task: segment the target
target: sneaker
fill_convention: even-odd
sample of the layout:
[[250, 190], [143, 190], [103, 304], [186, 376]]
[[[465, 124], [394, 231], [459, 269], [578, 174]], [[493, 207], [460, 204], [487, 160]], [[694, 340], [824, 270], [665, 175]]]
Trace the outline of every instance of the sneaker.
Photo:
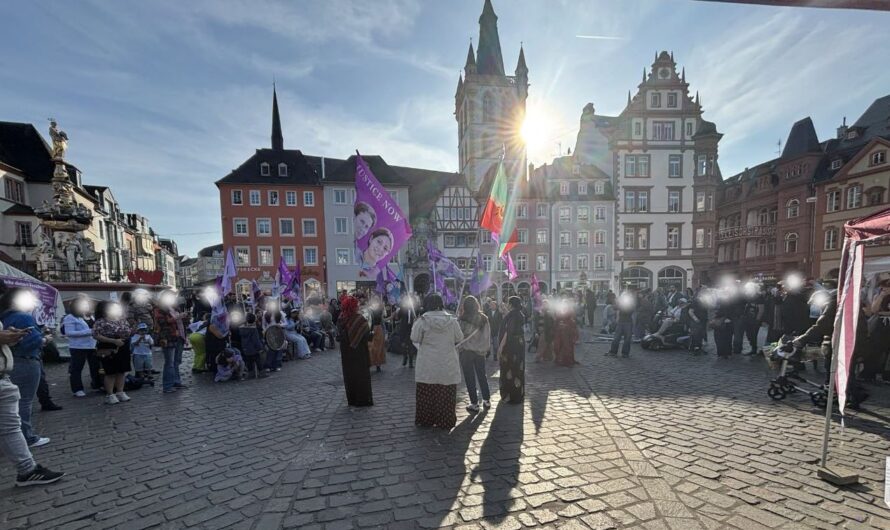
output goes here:
[[44, 411], [56, 411], [61, 410], [64, 408], [52, 402], [50, 402], [46, 404], [41, 406], [41, 410]]
[[40, 447], [46, 445], [50, 442], [50, 438], [46, 437], [39, 437], [38, 440], [33, 443], [29, 444], [29, 447], [36, 448], [36, 447]]
[[274, 371], [276, 372], [280, 372], [281, 370], [281, 368], [275, 368]]
[[471, 404], [466, 407], [467, 411], [471, 413], [477, 413], [481, 410], [478, 404]]
[[491, 407], [491, 402], [488, 400], [483, 400], [483, 407], [486, 409], [490, 409]]
[[86, 397], [87, 394], [82, 390], [75, 392], [73, 395], [78, 398]]
[[175, 383], [173, 386], [178, 389], [184, 389], [188, 388], [188, 386], [184, 384], [180, 383]]
[[115, 395], [118, 401], [120, 402], [124, 402], [131, 401], [129, 397], [124, 391], [115, 394]]
[[18, 475], [16, 480], [15, 485], [19, 487], [25, 487], [35, 485], [42, 485], [54, 483], [62, 478], [66, 474], [62, 472], [54, 472], [45, 468], [38, 464], [32, 471], [23, 475]]
[[178, 390], [175, 387], [173, 388], [163, 390], [163, 393], [174, 393]]
[[110, 405], [116, 404], [120, 403], [119, 399], [113, 394], [107, 394], [105, 398], [105, 404]]
[[627, 353], [622, 353], [621, 356], [623, 358], [628, 358], [629, 356], [629, 354]]

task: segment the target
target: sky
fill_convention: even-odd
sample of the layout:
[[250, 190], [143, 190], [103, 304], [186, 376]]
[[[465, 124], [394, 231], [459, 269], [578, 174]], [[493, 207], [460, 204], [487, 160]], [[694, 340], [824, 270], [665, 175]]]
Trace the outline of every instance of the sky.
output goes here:
[[[270, 141], [272, 79], [277, 85], [285, 146], [314, 155], [345, 157], [356, 150], [385, 157], [388, 163], [456, 172], [458, 163], [454, 92], [470, 39], [478, 43], [478, 19], [484, 0], [320, 0], [316, 1], [230, 0], [80, 0], [76, 2], [9, 0], [0, 3], [4, 48], [0, 58], [0, 121], [32, 122], [44, 135], [51, 116], [70, 137], [68, 160], [81, 169], [85, 183], [110, 186], [124, 210], [144, 214], [159, 235], [176, 239], [181, 253], [194, 256], [200, 248], [221, 242], [218, 192], [213, 184]], [[529, 160], [539, 166], [573, 146], [583, 106], [592, 101], [598, 114], [618, 115], [659, 49], [672, 51], [679, 67], [685, 67], [691, 92], [699, 91], [705, 115], [725, 135], [720, 145], [720, 164], [725, 177], [775, 157], [794, 121], [810, 115], [822, 140], [832, 137], [844, 116], [852, 123], [874, 99], [890, 93], [890, 39], [885, 39], [890, 13], [740, 5], [682, 0], [494, 0], [506, 70], [514, 71], [521, 42], [524, 46], [530, 77], [529, 106], [546, 122], [540, 144], [530, 147]]]

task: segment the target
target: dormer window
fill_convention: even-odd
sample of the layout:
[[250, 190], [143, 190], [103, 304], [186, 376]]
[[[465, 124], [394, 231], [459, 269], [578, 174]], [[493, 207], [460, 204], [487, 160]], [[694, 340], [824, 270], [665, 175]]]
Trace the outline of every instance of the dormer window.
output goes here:
[[871, 156], [871, 164], [872, 166], [876, 165], [880, 165], [886, 163], [886, 151], [882, 151], [874, 152]]
[[604, 182], [602, 181], [598, 181], [594, 183], [595, 194], [600, 195], [604, 194]]
[[288, 175], [287, 166], [285, 163], [280, 163], [278, 166], [278, 176], [281, 177], [285, 177]]
[[842, 162], [840, 159], [836, 159], [831, 162], [831, 169], [834, 170], [840, 169]]
[[651, 106], [653, 108], [660, 108], [661, 106], [661, 94], [656, 92], [652, 92], [650, 96]]
[[850, 131], [849, 130], [846, 136], [846, 139], [850, 140], [851, 139], [855, 139], [858, 135], [857, 131], [853, 130]]
[[260, 164], [260, 172], [261, 176], [269, 176], [270, 174], [270, 166], [268, 163], [264, 162]]
[[580, 174], [580, 166], [576, 164], [574, 166], [573, 164], [572, 174], [575, 176], [579, 176]]

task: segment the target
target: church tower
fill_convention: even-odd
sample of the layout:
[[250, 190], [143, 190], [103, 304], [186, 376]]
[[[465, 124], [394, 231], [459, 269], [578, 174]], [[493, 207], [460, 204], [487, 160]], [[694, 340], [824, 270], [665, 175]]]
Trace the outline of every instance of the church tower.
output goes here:
[[525, 177], [526, 151], [519, 132], [524, 117], [528, 88], [528, 69], [525, 61], [524, 50], [520, 47], [518, 62], [513, 76], [506, 76], [497, 27], [497, 18], [490, 0], [485, 0], [482, 13], [479, 19], [480, 30], [477, 50], [470, 44], [463, 74], [459, 79], [455, 96], [455, 115], [458, 126], [459, 150], [459, 167], [470, 190], [475, 194], [485, 187], [485, 177], [503, 154], [509, 178]]

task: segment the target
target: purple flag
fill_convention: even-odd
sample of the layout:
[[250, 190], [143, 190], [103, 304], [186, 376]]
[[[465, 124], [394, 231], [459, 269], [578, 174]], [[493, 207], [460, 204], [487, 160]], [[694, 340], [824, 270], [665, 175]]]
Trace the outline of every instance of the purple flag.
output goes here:
[[400, 296], [400, 279], [388, 266], [384, 266], [378, 273], [376, 280], [376, 291], [382, 295], [385, 295], [390, 302], [397, 301]]
[[428, 257], [431, 267], [435, 267], [437, 275], [458, 279], [463, 279], [463, 272], [454, 262], [449, 259], [430, 241], [427, 242]]
[[510, 253], [505, 253], [502, 257], [506, 265], [507, 269], [506, 274], [507, 272], [508, 279], [512, 281], [518, 277], [518, 274], [511, 256]]
[[295, 268], [289, 279], [288, 286], [288, 291], [290, 292], [291, 298], [297, 306], [302, 306], [303, 301], [302, 290], [302, 280], [301, 261], [297, 260]]
[[490, 288], [492, 284], [491, 276], [490, 272], [485, 270], [481, 256], [477, 256], [475, 266], [469, 284], [469, 289], [470, 293], [477, 297], [479, 296]]
[[365, 276], [373, 276], [394, 257], [412, 234], [408, 221], [397, 202], [379, 182], [361, 156], [357, 151], [355, 176], [356, 196], [354, 207], [354, 231], [356, 251], [361, 263], [361, 274]]
[[224, 297], [233, 291], [233, 281], [237, 275], [237, 271], [235, 263], [233, 251], [229, 248], [226, 255], [225, 264], [219, 287], [221, 288], [223, 297]]
[[444, 293], [445, 288], [446, 290], [445, 282], [443, 277], [435, 274], [435, 279], [434, 292], [440, 293]]
[[278, 274], [277, 289], [279, 294], [283, 295], [288, 293], [290, 289], [290, 285], [292, 280], [292, 276], [282, 256], [279, 261], [278, 270]]

